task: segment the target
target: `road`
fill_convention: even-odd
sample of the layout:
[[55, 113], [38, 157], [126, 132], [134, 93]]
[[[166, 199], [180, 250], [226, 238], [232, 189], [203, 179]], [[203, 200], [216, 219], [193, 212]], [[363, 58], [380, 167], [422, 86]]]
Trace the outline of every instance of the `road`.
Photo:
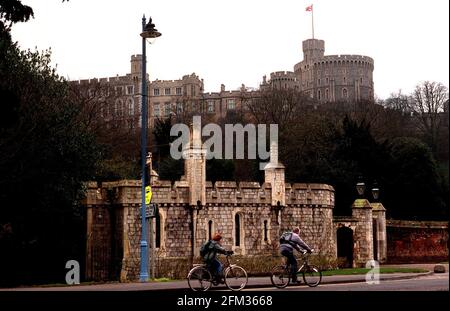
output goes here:
[[[315, 288], [311, 288], [304, 285], [287, 287], [284, 291], [449, 291], [449, 273], [438, 274], [410, 279], [394, 280], [384, 280], [379, 282], [381, 283], [371, 285], [363, 282], [357, 283], [325, 284], [322, 284]], [[266, 288], [248, 289], [244, 291], [279, 291], [281, 290], [271, 287]]]

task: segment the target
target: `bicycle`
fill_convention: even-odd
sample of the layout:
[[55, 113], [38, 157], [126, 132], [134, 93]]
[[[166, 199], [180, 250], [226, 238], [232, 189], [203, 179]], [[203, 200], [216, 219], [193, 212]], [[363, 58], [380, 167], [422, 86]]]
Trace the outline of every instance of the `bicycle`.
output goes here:
[[248, 280], [247, 272], [241, 267], [235, 264], [231, 264], [229, 259], [230, 255], [226, 255], [226, 263], [223, 270], [223, 277], [219, 281], [213, 278], [209, 266], [206, 264], [198, 264], [193, 267], [188, 274], [187, 279], [190, 288], [194, 291], [206, 291], [210, 289], [212, 285], [216, 286], [220, 284], [225, 284], [230, 290], [235, 291], [239, 291], [243, 289], [247, 284]]
[[[297, 275], [301, 273], [304, 281], [307, 285], [311, 287], [315, 287], [319, 285], [322, 279], [322, 273], [319, 267], [309, 264], [308, 261], [310, 254], [306, 252], [302, 253], [301, 264], [297, 265], [300, 267], [297, 271]], [[273, 285], [278, 288], [284, 288], [288, 286], [291, 280], [290, 264], [285, 264], [276, 266], [272, 269], [270, 278]], [[298, 264], [300, 260], [297, 257]]]

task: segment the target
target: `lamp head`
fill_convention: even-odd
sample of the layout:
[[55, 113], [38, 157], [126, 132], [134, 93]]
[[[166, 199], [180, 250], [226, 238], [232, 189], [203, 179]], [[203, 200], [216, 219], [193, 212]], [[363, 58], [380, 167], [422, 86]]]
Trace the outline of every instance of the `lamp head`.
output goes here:
[[362, 197], [364, 195], [365, 191], [365, 183], [364, 183], [361, 175], [358, 179], [358, 183], [356, 185], [356, 189], [359, 196]]
[[372, 194], [375, 201], [377, 201], [379, 198], [380, 190], [377, 183], [375, 182], [372, 189]]
[[155, 29], [155, 24], [152, 23], [152, 18], [149, 18], [149, 22], [145, 25], [142, 33], [140, 34], [142, 38], [147, 39], [152, 38], [156, 38], [161, 36], [161, 33], [157, 31], [156, 27]]

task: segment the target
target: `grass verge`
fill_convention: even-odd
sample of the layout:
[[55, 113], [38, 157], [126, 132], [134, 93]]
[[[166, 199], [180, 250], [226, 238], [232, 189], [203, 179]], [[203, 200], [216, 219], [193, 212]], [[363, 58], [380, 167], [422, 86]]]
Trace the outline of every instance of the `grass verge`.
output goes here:
[[[371, 269], [361, 268], [356, 268], [352, 269], [342, 269], [334, 270], [322, 271], [322, 275], [324, 276], [343, 275], [357, 275], [366, 274], [371, 271]], [[380, 273], [382, 274], [403, 273], [425, 273], [429, 271], [427, 270], [417, 268], [380, 268]]]

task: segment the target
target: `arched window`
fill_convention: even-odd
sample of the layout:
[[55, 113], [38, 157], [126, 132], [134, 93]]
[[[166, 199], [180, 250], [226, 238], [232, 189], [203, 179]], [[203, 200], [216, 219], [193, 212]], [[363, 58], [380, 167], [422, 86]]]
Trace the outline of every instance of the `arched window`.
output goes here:
[[266, 220], [264, 220], [264, 242], [267, 242], [268, 240], [268, 221]]
[[115, 111], [115, 116], [123, 116], [124, 110], [124, 105], [123, 101], [119, 99], [115, 102], [114, 113]]
[[213, 231], [213, 223], [211, 219], [208, 223], [208, 240], [211, 240], [212, 239]]
[[134, 100], [131, 98], [129, 98], [127, 102], [128, 115], [130, 116], [134, 116], [135, 113], [134, 108]]
[[342, 97], [344, 98], [348, 98], [348, 92], [346, 88], [345, 87], [342, 91]]
[[318, 100], [321, 100], [321, 92], [322, 91], [318, 90]]
[[239, 214], [236, 214], [235, 217], [235, 245], [236, 247], [240, 247], [241, 243], [241, 218]]
[[328, 100], [329, 98], [329, 91], [330, 90], [326, 89], [325, 94], [325, 99]]

